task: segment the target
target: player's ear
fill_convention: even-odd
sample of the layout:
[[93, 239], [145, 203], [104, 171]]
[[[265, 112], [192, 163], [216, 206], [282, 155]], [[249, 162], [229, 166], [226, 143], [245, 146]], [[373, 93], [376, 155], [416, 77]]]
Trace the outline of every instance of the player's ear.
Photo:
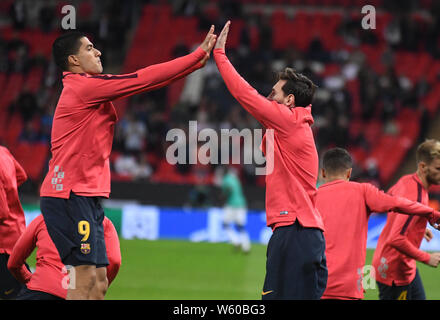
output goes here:
[[426, 173], [427, 165], [424, 161], [420, 161], [418, 164], [418, 168], [421, 172], [425, 174]]
[[321, 169], [321, 174], [323, 178], [326, 178], [326, 172], [324, 168]]
[[76, 55], [69, 55], [68, 58], [68, 65], [79, 66], [79, 60]]
[[295, 98], [293, 94], [289, 94], [285, 99], [285, 103], [289, 108], [294, 107], [295, 103]]
[[351, 180], [350, 179], [352, 172], [352, 168], [351, 168], [347, 170], [346, 175], [347, 180]]

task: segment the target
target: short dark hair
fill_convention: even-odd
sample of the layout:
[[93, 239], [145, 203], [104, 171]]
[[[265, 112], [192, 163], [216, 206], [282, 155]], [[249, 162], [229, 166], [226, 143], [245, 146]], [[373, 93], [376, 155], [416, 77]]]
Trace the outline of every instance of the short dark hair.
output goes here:
[[278, 74], [278, 80], [287, 80], [282, 89], [285, 95], [293, 94], [295, 98], [295, 106], [306, 107], [312, 103], [313, 97], [317, 87], [311, 80], [304, 75], [300, 73], [295, 72], [295, 70], [291, 68], [287, 68]]
[[429, 165], [434, 159], [439, 158], [440, 158], [440, 141], [433, 139], [427, 139], [427, 140], [419, 145], [416, 152], [416, 161], [417, 163], [424, 162]]
[[52, 46], [52, 52], [55, 63], [60, 68], [64, 71], [68, 71], [68, 59], [69, 55], [76, 54], [78, 51], [81, 45], [80, 39], [87, 36], [83, 33], [78, 31], [74, 31], [63, 34], [57, 38], [54, 42]]
[[330, 175], [335, 174], [339, 174], [344, 172], [349, 169], [351, 169], [353, 165], [353, 161], [351, 156], [348, 151], [342, 148], [332, 148], [325, 152], [323, 156], [322, 166], [325, 171]]

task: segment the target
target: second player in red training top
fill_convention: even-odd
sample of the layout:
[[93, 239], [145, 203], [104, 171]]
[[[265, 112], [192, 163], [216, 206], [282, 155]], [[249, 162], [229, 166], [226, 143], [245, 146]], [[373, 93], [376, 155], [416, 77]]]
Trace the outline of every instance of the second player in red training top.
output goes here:
[[[266, 174], [266, 203], [267, 225], [274, 229], [281, 226], [292, 225], [297, 218], [302, 226], [324, 229], [321, 217], [315, 206], [316, 196], [316, 184], [319, 166], [318, 156], [311, 126], [314, 122], [311, 112], [311, 106], [300, 106], [289, 108], [285, 105], [272, 101], [262, 96], [239, 75], [228, 59], [223, 49], [214, 49], [214, 58], [227, 87], [231, 93], [249, 113], [267, 129], [273, 129], [273, 139], [268, 139], [266, 134], [263, 139], [262, 145], [266, 158], [266, 167], [273, 168], [273, 172]], [[267, 152], [267, 144], [271, 144], [274, 153]]]
[[[45, 292], [59, 297], [65, 300], [67, 293], [67, 287], [69, 283], [67, 276], [67, 271], [64, 265], [61, 261], [57, 250], [47, 231], [46, 225], [42, 215], [38, 215], [29, 225], [14, 247], [8, 262], [8, 268], [15, 278], [26, 285], [28, 289], [32, 290]], [[117, 274], [121, 263], [121, 256], [118, 235], [113, 225], [109, 219], [105, 217], [103, 222], [107, 256], [109, 261], [107, 268], [107, 277], [109, 285], [113, 281]], [[34, 273], [31, 273], [24, 264], [26, 260], [33, 251], [35, 247], [37, 248], [36, 259], [36, 269]]]
[[387, 194], [368, 183], [360, 183], [341, 180], [336, 180], [323, 185], [318, 189], [317, 206], [324, 220], [326, 245], [326, 254], [328, 270], [328, 276], [327, 287], [322, 298], [333, 299], [362, 299], [364, 295], [362, 283], [364, 271], [368, 226], [368, 220], [372, 212], [385, 212], [391, 210], [411, 214], [412, 216], [397, 214], [402, 220], [413, 219], [422, 220], [426, 223], [430, 217], [434, 220], [440, 219], [440, 214], [429, 207], [402, 197], [395, 197]]
[[178, 78], [182, 77], [202, 66], [200, 61], [208, 54], [200, 47], [191, 54], [163, 63], [147, 67], [126, 75], [92, 75], [80, 73], [63, 72], [63, 89], [55, 111], [51, 136], [52, 158], [49, 163], [49, 170], [42, 185], [40, 193], [41, 197], [52, 197], [68, 199], [72, 190], [77, 195], [90, 197], [95, 196], [109, 197], [110, 191], [110, 168], [109, 157], [111, 152], [114, 133], [114, 127], [118, 117], [115, 109], [111, 101], [116, 99], [159, 88]]
[[27, 176], [24, 170], [11, 154], [7, 148], [0, 146], [0, 236], [0, 254], [10, 254], [15, 243], [24, 231], [26, 226], [24, 213], [20, 202], [17, 188], [27, 180]]

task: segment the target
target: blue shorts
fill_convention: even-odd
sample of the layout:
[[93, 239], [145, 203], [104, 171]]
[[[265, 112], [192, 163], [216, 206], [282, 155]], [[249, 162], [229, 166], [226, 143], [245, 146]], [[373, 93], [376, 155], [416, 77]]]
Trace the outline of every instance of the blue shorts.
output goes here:
[[71, 192], [69, 199], [56, 198], [52, 197], [41, 197], [40, 204], [42, 214], [49, 234], [57, 249], [63, 264], [72, 266], [87, 265], [96, 265], [96, 267], [103, 267], [109, 264], [106, 253], [103, 224], [104, 212], [100, 202], [102, 198], [96, 197], [89, 197], [79, 196]]
[[325, 254], [325, 241], [322, 230], [315, 228], [305, 228], [297, 221], [292, 225], [275, 228], [268, 244], [267, 251], [266, 273], [262, 296], [262, 300], [316, 300], [320, 299], [326, 288], [328, 273]]

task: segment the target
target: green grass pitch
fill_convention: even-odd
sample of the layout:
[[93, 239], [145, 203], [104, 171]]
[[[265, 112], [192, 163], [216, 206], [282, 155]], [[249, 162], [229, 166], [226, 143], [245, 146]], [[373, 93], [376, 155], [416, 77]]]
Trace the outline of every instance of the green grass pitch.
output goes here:
[[[266, 251], [266, 245], [254, 244], [249, 255], [234, 251], [231, 245], [224, 243], [210, 243], [204, 242], [196, 243], [185, 241], [163, 240], [154, 241], [142, 240], [127, 240], [121, 239], [122, 264], [119, 273], [107, 292], [106, 299], [115, 300], [260, 300], [265, 271]], [[418, 265], [428, 300], [440, 300], [440, 283], [439, 270], [420, 263]], [[365, 294], [365, 300], [378, 300], [378, 295], [377, 289], [368, 289]], [[368, 250], [366, 264], [370, 264], [374, 250]], [[27, 261], [31, 266], [35, 265], [33, 256]]]
[[[169, 241], [121, 240], [122, 264], [119, 274], [109, 289], [107, 299], [148, 299], [184, 300], [188, 299], [209, 300], [221, 300], [225, 299], [240, 300], [260, 300], [265, 273], [266, 246], [257, 244], [253, 245], [251, 252], [247, 255], [233, 250], [232, 246], [224, 243], [195, 243], [183, 241]], [[426, 291], [427, 299], [440, 299], [440, 283], [439, 270], [432, 268], [420, 263], [419, 268]], [[378, 299], [377, 289], [368, 289], [365, 294], [365, 299], [372, 300]], [[366, 264], [370, 264], [374, 250], [368, 250]]]

